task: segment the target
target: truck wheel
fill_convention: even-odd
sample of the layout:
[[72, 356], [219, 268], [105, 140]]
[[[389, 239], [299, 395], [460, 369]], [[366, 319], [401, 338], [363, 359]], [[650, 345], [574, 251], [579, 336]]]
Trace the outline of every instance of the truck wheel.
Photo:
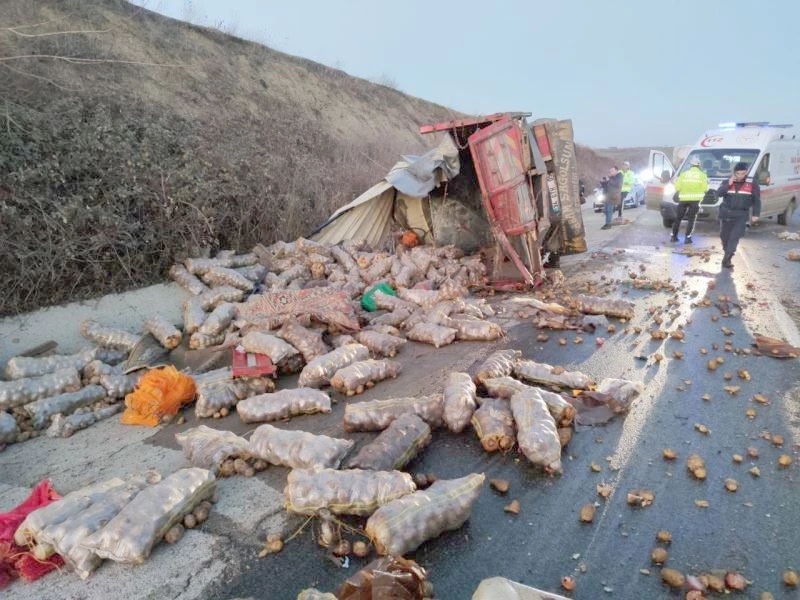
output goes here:
[[777, 223], [780, 225], [787, 225], [795, 208], [794, 199], [787, 207], [783, 213], [777, 216]]
[[674, 219], [669, 219], [665, 217], [662, 217], [662, 223], [665, 228], [672, 228], [674, 223]]

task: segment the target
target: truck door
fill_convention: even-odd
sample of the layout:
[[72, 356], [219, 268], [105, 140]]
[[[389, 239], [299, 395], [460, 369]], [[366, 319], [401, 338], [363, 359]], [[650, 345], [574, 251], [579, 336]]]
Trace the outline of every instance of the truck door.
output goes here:
[[675, 173], [675, 169], [672, 163], [665, 153], [657, 150], [650, 150], [647, 175], [649, 180], [645, 187], [645, 201], [647, 209], [656, 210], [661, 210], [661, 201], [664, 196], [665, 185], [669, 183]]
[[472, 134], [468, 140], [471, 154], [476, 170], [484, 204], [493, 233], [507, 257], [514, 262], [524, 281], [530, 285], [536, 284], [544, 275], [537, 240], [537, 214], [533, 192], [526, 166], [531, 162], [526, 157], [519, 123], [509, 118], [504, 118]]

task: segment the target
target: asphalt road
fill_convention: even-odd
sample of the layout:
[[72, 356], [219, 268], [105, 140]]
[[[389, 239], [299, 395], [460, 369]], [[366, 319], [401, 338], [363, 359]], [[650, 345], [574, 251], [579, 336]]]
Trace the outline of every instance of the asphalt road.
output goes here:
[[[501, 345], [459, 344], [438, 350], [411, 344], [399, 356], [406, 369], [396, 381], [378, 385], [361, 399], [421, 394], [440, 387], [448, 370], [473, 370], [496, 347], [512, 347], [537, 360], [581, 370], [599, 379], [609, 376], [643, 380], [647, 391], [628, 415], [603, 426], [579, 427], [567, 449], [563, 477], [549, 478], [516, 453], [487, 455], [470, 430], [458, 435], [437, 431], [432, 444], [407, 470], [451, 478], [477, 472], [511, 481], [510, 491], [504, 498], [485, 486], [466, 525], [425, 544], [411, 556], [428, 570], [438, 599], [468, 599], [481, 579], [497, 575], [556, 592], [562, 576], [572, 575], [578, 584], [572, 598], [678, 598], [684, 595], [667, 590], [650, 558], [657, 530], [667, 529], [672, 535], [667, 565], [689, 575], [716, 570], [737, 570], [753, 583], [741, 597], [755, 597], [767, 590], [777, 598], [798, 598], [780, 582], [784, 568], [800, 569], [800, 470], [800, 363], [723, 352], [724, 341], [731, 340], [735, 348], [749, 348], [754, 332], [786, 337], [798, 344], [795, 296], [800, 288], [800, 264], [783, 260], [791, 245], [773, 235], [782, 228], [769, 223], [749, 233], [741, 244], [734, 273], [720, 271], [720, 253], [714, 223], [698, 225], [695, 247], [717, 247], [708, 260], [676, 254], [658, 215], [641, 207], [624, 213], [632, 222], [601, 232], [602, 217], [585, 208], [586, 224], [592, 253], [563, 259], [562, 267], [568, 281], [619, 281], [616, 293], [636, 302], [636, 317], [628, 327], [642, 326], [642, 334], [624, 333], [624, 324], [599, 348], [590, 334], [578, 346], [567, 332], [568, 346], [559, 346], [556, 331], [545, 344], [534, 341], [539, 331], [528, 321], [508, 321], [509, 336]], [[236, 568], [207, 594], [209, 598], [242, 597], [292, 599], [306, 586], [331, 592], [367, 560], [352, 559], [346, 569], [333, 562], [315, 542], [309, 525], [281, 553], [261, 560], [254, 558], [253, 539], [243, 539], [229, 557]], [[663, 309], [672, 300], [676, 319], [661, 326], [669, 331], [684, 326], [685, 340], [650, 341], [648, 330], [654, 327], [649, 310]], [[284, 426], [341, 436], [342, 400], [330, 415], [297, 419]], [[628, 271], [643, 272], [649, 277], [682, 284], [678, 293], [635, 291], [626, 283]], [[655, 503], [647, 508], [630, 508], [625, 501], [627, 490], [644, 487], [655, 492]], [[698, 452], [707, 463], [707, 480], [697, 482], [686, 470], [686, 457]], [[714, 300], [727, 295], [734, 309], [724, 317], [717, 307], [694, 307], [706, 293]], [[275, 468], [262, 475], [276, 491], [282, 490], [287, 470]], [[578, 514], [583, 503], [598, 503], [593, 524], [579, 523]], [[521, 512], [517, 517], [502, 511], [511, 498], [520, 500]], [[605, 501], [595, 491], [599, 482], [612, 484], [614, 491]], [[712, 373], [705, 367], [708, 358], [722, 355], [725, 364]], [[763, 432], [782, 435], [785, 441], [780, 449], [761, 437]], [[787, 469], [777, 466], [780, 454], [791, 454], [795, 463]], [[676, 449], [678, 459], [669, 463], [661, 458], [664, 447]], [[727, 477], [738, 481], [738, 492], [728, 492], [722, 483]], [[757, 392], [770, 400], [766, 406], [751, 401]], [[741, 386], [735, 396], [723, 391], [724, 384]], [[172, 431], [152, 442], [171, 444]], [[749, 370], [751, 381], [737, 377], [740, 367]], [[747, 457], [748, 446], [758, 449], [759, 458]], [[742, 464], [733, 463], [732, 454], [744, 455]], [[705, 425], [711, 433], [698, 433], [696, 424]], [[756, 465], [761, 470], [758, 478], [748, 472]], [[652, 359], [657, 351], [666, 357], [659, 363]], [[695, 500], [707, 500], [708, 508], [697, 507]], [[671, 356], [675, 349], [684, 353], [682, 360]], [[745, 416], [748, 408], [756, 409], [755, 418]], [[251, 532], [262, 539], [268, 530]], [[789, 229], [798, 230], [797, 217]], [[725, 337], [720, 327], [733, 331]]]

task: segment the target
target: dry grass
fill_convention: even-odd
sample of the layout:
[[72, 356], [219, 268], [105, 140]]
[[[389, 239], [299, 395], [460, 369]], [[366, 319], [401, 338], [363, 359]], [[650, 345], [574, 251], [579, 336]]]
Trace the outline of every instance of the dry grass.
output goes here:
[[[307, 234], [333, 211], [380, 178], [401, 154], [428, 148], [434, 140], [420, 138], [418, 125], [457, 116], [448, 109], [313, 63], [211, 30], [181, 23], [116, 0], [5, 0], [3, 26], [42, 24], [17, 30], [37, 37], [24, 37], [6, 29], [0, 31], [0, 56], [45, 55], [62, 58], [28, 58], [0, 62], [0, 213], [0, 276], [4, 285], [0, 314], [11, 314], [39, 307], [136, 287], [161, 280], [170, 264], [179, 258], [220, 248], [249, 249], [254, 244]], [[61, 59], [87, 58], [102, 62], [78, 63]], [[36, 35], [63, 31], [92, 31], [62, 35]]]

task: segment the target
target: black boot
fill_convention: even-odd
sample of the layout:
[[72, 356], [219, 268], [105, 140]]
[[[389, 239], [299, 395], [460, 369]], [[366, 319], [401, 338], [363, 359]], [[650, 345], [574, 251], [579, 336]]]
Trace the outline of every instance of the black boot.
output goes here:
[[722, 267], [725, 268], [729, 269], [733, 269], [732, 258], [732, 254], [725, 254], [722, 261]]

